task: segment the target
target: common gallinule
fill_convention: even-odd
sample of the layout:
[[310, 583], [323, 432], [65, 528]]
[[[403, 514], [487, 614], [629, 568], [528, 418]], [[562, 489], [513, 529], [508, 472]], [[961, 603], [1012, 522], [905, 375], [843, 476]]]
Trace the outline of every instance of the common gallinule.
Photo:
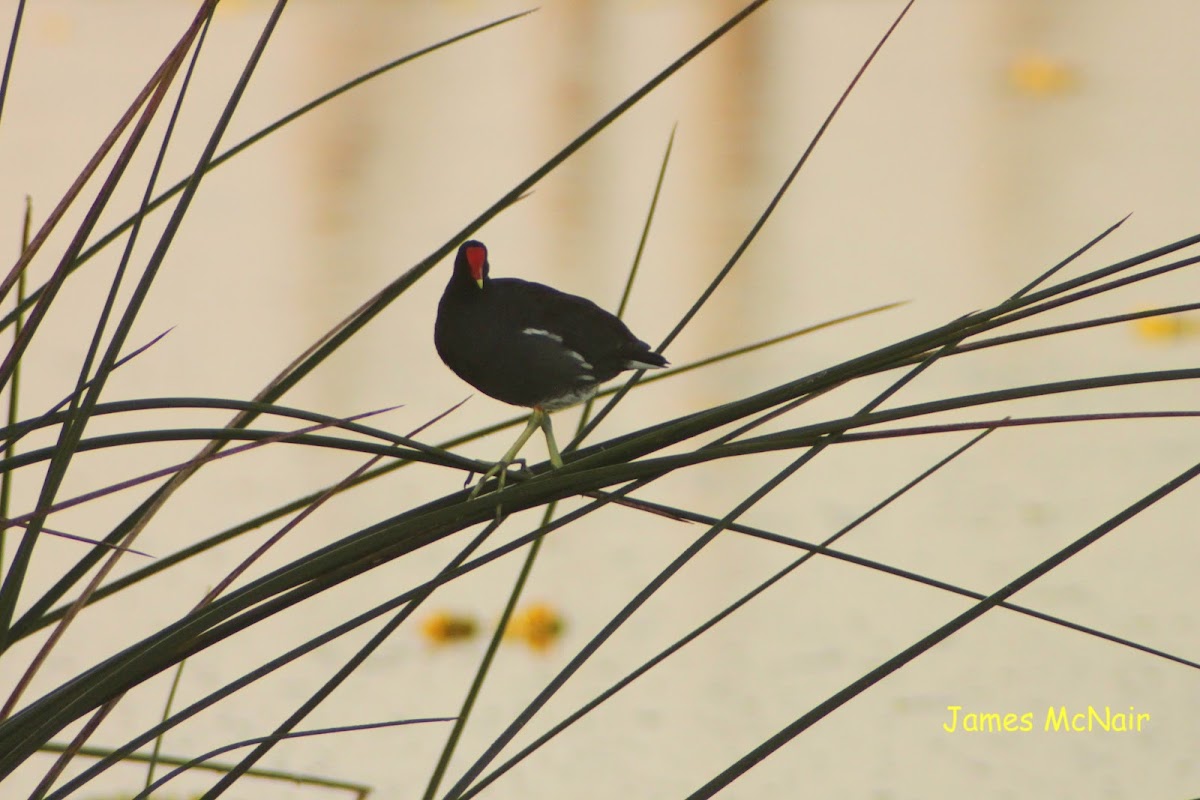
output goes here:
[[542, 284], [513, 278], [490, 279], [487, 248], [480, 241], [466, 241], [458, 250], [452, 275], [439, 304], [434, 339], [441, 360], [462, 379], [484, 393], [503, 402], [534, 409], [523, 433], [497, 464], [480, 481], [470, 496], [474, 497], [489, 478], [499, 473], [501, 490], [508, 466], [539, 425], [544, 433], [552, 466], [563, 466], [548, 413], [582, 402], [596, 393], [601, 384], [624, 370], [659, 368], [669, 363], [633, 334], [621, 320], [585, 298], [564, 293]]

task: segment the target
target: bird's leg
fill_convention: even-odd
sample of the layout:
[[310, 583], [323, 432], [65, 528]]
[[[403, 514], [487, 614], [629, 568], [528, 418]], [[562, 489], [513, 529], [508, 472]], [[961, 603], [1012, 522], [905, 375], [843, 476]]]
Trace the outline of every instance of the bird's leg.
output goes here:
[[481, 479], [469, 495], [468, 499], [474, 499], [480, 492], [483, 486], [490, 478], [498, 476], [497, 492], [503, 490], [506, 480], [508, 466], [514, 461], [520, 450], [541, 424], [544, 414], [540, 409], [534, 409], [524, 430], [513, 445], [505, 454]]
[[564, 465], [553, 434], [551, 419], [548, 413], [542, 412], [540, 423], [545, 437], [551, 463], [554, 468], [560, 468]]

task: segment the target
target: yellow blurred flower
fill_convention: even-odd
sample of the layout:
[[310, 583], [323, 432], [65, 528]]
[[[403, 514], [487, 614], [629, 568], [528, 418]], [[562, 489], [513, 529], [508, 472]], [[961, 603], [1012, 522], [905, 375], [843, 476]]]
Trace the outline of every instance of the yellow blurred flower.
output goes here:
[[1040, 97], [1063, 94], [1075, 88], [1077, 83], [1076, 72], [1061, 61], [1036, 53], [1028, 53], [1014, 59], [1008, 70], [1008, 79], [1011, 86], [1023, 94]]
[[445, 611], [439, 611], [426, 618], [422, 624], [421, 629], [422, 635], [431, 643], [439, 645], [473, 638], [477, 632], [478, 626], [474, 618]]
[[1181, 314], [1168, 314], [1149, 317], [1144, 317], [1133, 321], [1134, 329], [1138, 337], [1148, 341], [1159, 342], [1172, 342], [1197, 333], [1200, 329], [1199, 325]]
[[565, 627], [563, 619], [553, 607], [544, 603], [536, 603], [514, 613], [505, 632], [506, 638], [521, 639], [532, 648], [539, 651], [547, 650], [561, 635]]

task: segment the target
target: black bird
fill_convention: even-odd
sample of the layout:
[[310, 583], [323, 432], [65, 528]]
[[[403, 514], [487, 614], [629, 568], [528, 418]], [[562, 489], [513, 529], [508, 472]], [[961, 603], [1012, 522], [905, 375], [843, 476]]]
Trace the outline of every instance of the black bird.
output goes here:
[[458, 250], [452, 276], [440, 300], [434, 335], [436, 348], [443, 362], [462, 379], [484, 393], [503, 402], [534, 409], [525, 430], [510, 449], [476, 486], [473, 497], [488, 478], [499, 473], [502, 487], [506, 470], [536, 428], [542, 427], [553, 467], [563, 466], [547, 413], [582, 402], [596, 393], [602, 384], [624, 370], [662, 368], [669, 362], [632, 334], [621, 320], [585, 298], [563, 293], [545, 285], [513, 278], [490, 279], [487, 248], [480, 241], [465, 241]]

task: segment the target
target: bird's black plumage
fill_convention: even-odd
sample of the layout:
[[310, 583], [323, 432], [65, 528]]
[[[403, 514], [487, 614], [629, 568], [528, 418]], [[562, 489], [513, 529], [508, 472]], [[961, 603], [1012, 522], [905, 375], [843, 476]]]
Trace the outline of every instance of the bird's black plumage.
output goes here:
[[468, 241], [459, 248], [452, 275], [440, 301], [435, 329], [435, 343], [440, 357], [458, 376], [487, 395], [507, 403], [549, 411], [573, 405], [593, 395], [602, 383], [624, 370], [663, 367], [668, 362], [630, 332], [621, 320], [585, 298], [561, 292], [542, 284], [511, 278], [491, 279], [486, 247], [478, 241]]

